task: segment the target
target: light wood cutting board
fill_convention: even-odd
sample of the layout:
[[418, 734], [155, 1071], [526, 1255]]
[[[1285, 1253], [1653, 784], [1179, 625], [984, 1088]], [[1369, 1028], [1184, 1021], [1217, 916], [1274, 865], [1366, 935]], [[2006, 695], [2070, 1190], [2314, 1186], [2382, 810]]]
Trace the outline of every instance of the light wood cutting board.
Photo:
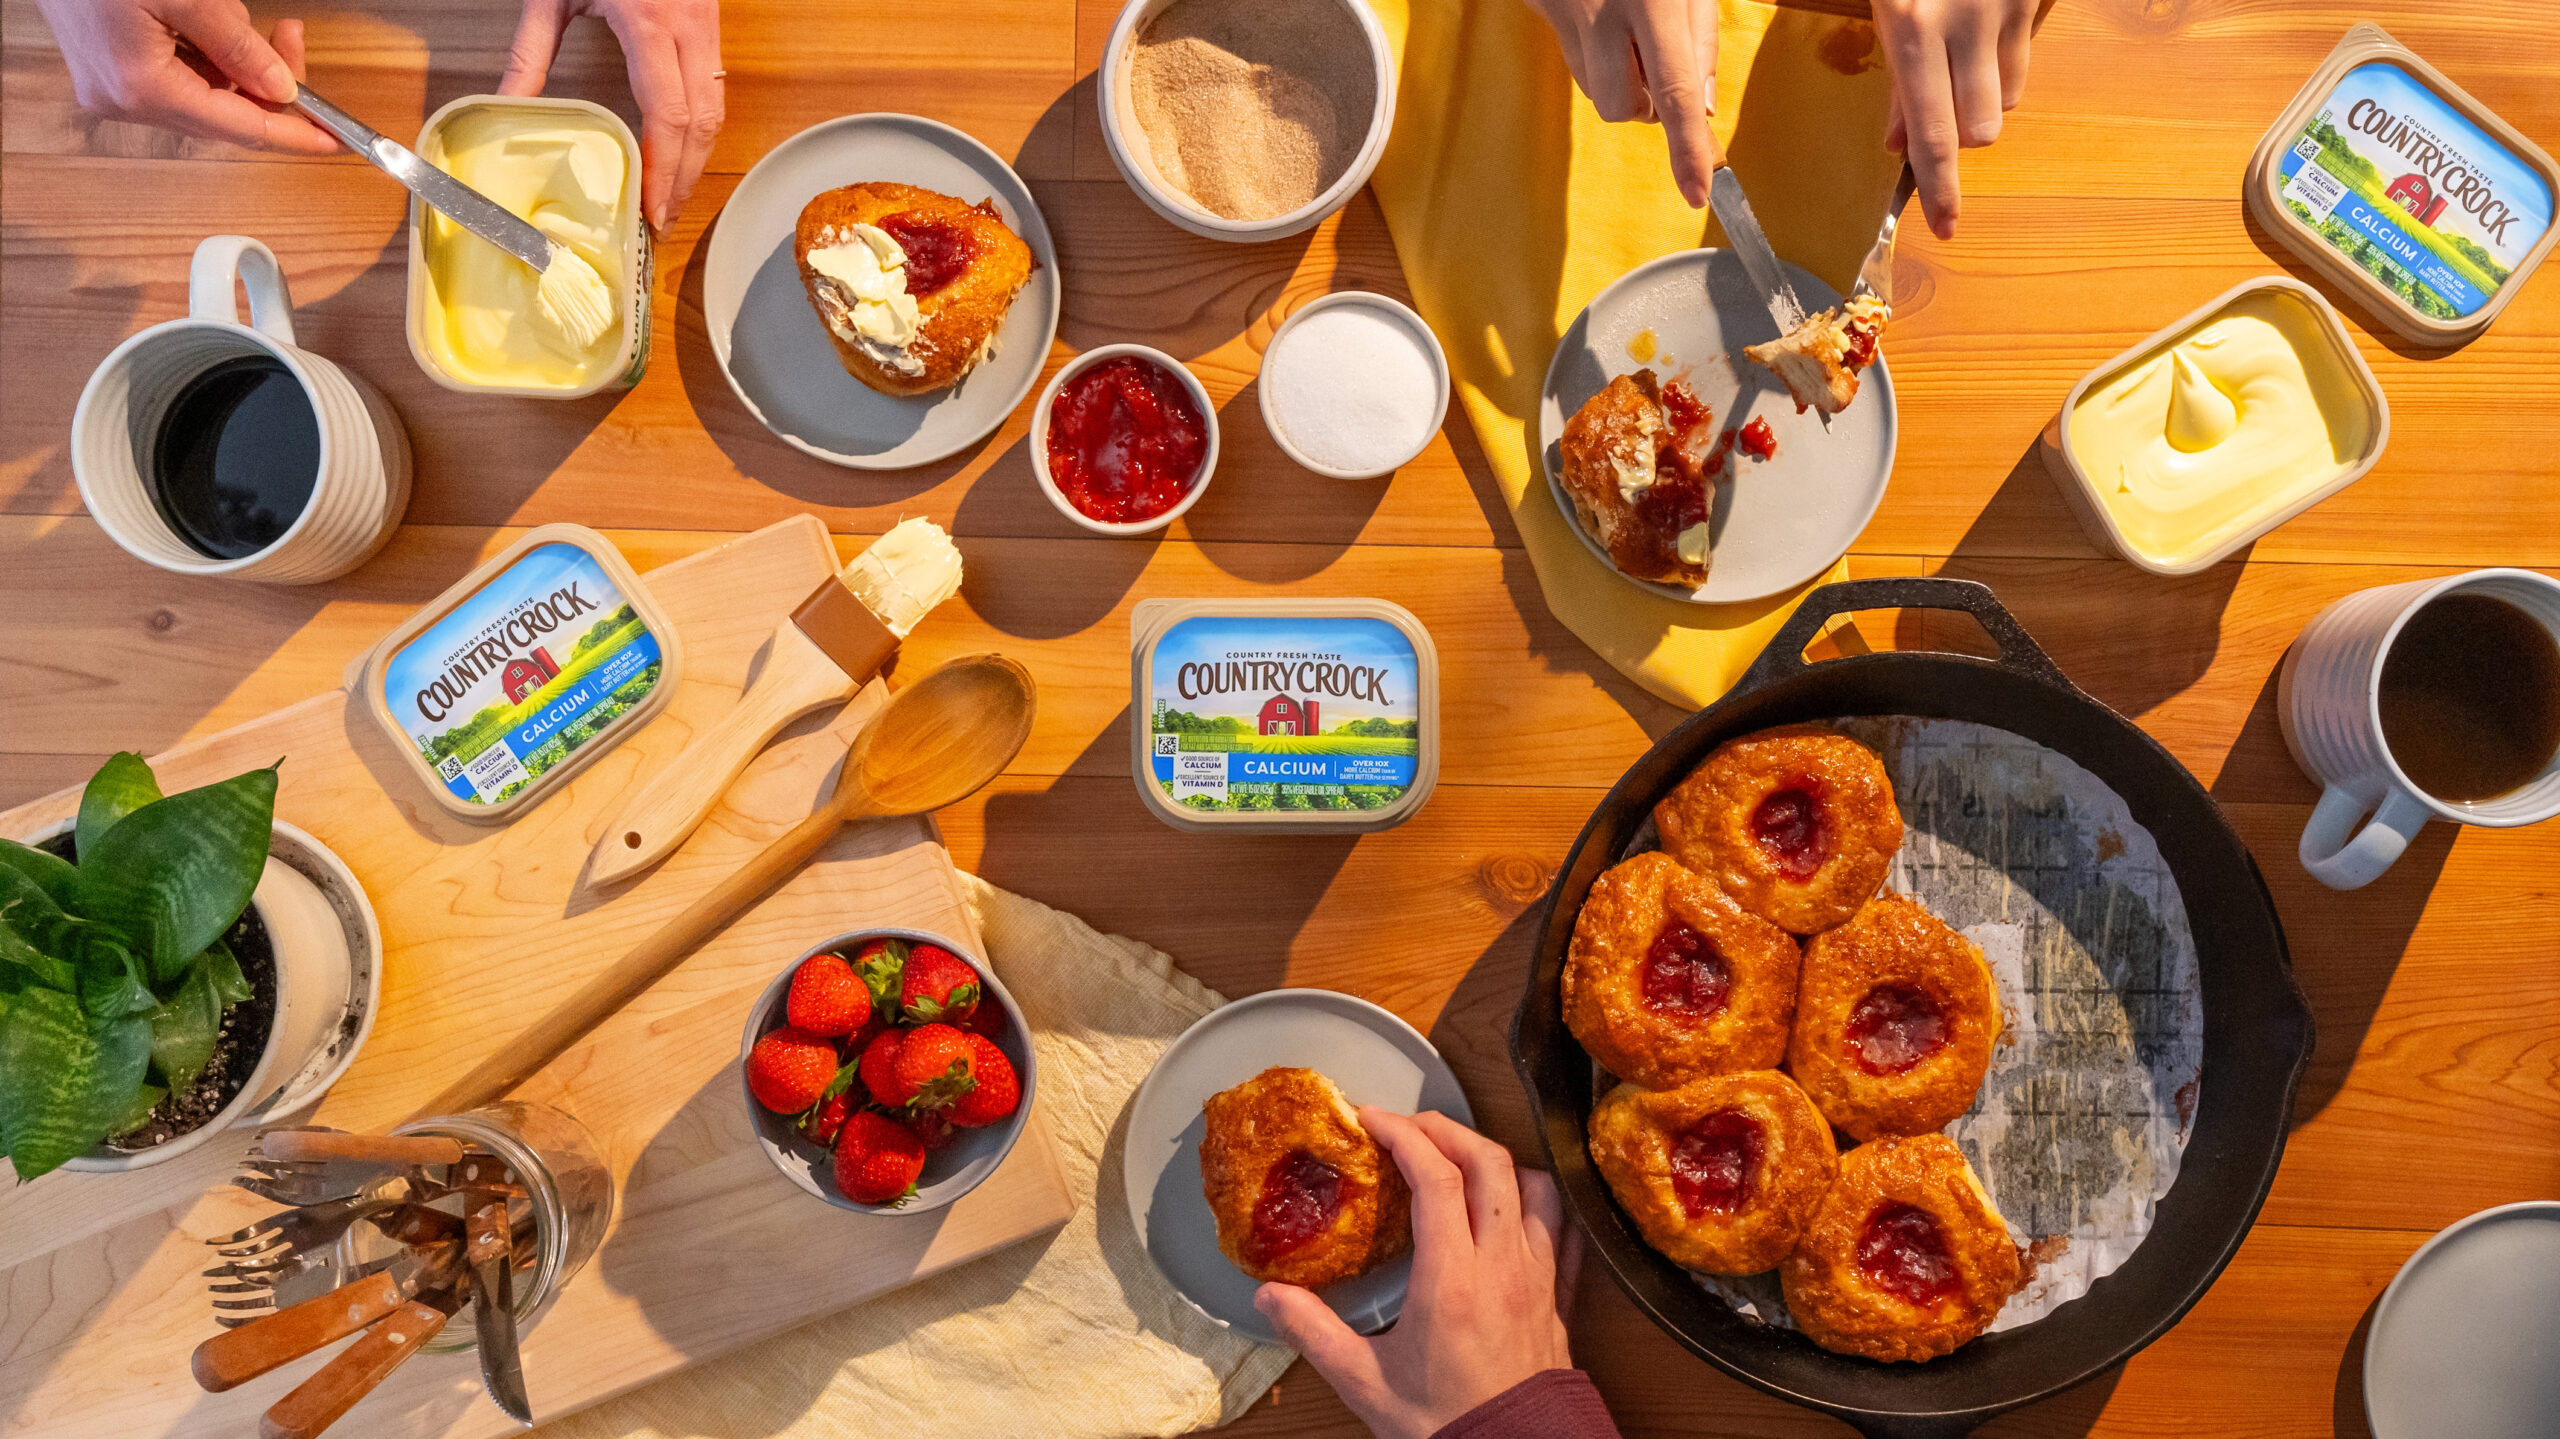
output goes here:
[[[276, 813], [333, 847], [363, 882], [381, 921], [386, 953], [376, 1031], [311, 1121], [363, 1131], [393, 1124], [815, 806], [850, 736], [884, 701], [876, 681], [841, 712], [805, 720], [753, 765], [702, 829], [655, 872], [605, 900], [576, 894], [576, 880], [619, 795], [735, 702], [775, 624], [837, 565], [824, 525], [803, 515], [646, 574], [645, 583], [683, 637], [684, 675], [666, 710], [513, 824], [492, 829], [452, 819], [426, 796], [379, 729], [342, 693], [326, 694], [154, 759], [165, 788], [192, 787], [285, 757]], [[621, 1187], [616, 1222], [599, 1253], [523, 1340], [524, 1364], [536, 1420], [550, 1419], [1064, 1223], [1074, 1208], [1037, 1112], [1007, 1162], [973, 1195], [935, 1214], [877, 1217], [837, 1210], [800, 1193], [762, 1157], [745, 1113], [735, 1063], [748, 1003], [801, 950], [844, 929], [895, 922], [982, 943], [929, 819], [855, 830], [515, 1095], [565, 1108], [591, 1128]], [[202, 1279], [207, 1237], [236, 1229], [275, 1207], [226, 1185], [251, 1136], [235, 1131], [171, 1163], [129, 1175], [56, 1174], [0, 1193], [0, 1433], [21, 1436], [252, 1434], [260, 1412], [322, 1361], [317, 1356], [221, 1396], [200, 1393], [186, 1367], [192, 1346], [215, 1331]], [[470, 1355], [420, 1355], [339, 1423], [347, 1435], [468, 1438], [516, 1430], [484, 1396]], [[0, 834], [26, 835], [75, 811], [76, 791], [0, 813]]]

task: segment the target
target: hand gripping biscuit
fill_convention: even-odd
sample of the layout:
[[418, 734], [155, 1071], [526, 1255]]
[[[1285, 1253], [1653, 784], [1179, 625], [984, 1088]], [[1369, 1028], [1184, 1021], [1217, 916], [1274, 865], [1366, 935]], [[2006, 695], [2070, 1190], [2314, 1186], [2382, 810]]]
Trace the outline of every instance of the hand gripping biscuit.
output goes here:
[[1205, 1131], [1200, 1148], [1204, 1196], [1216, 1221], [1220, 1250], [1252, 1279], [1317, 1287], [1362, 1273], [1403, 1253], [1410, 1245], [1410, 1194], [1396, 1165], [1359, 1124], [1354, 1108], [1328, 1078], [1308, 1068], [1274, 1067], [1204, 1102]]
[[1782, 1074], [1765, 1071], [1702, 1077], [1670, 1090], [1653, 1091], [1622, 1083], [1600, 1101], [1589, 1119], [1589, 1149], [1600, 1172], [1649, 1245], [1685, 1268], [1713, 1274], [1754, 1274], [1773, 1268], [1793, 1250], [1837, 1173], [1838, 1158], [1830, 1128], [1797, 1086]]
[[1588, 1054], [1613, 1074], [1651, 1088], [1667, 1088], [1702, 1074], [1774, 1068], [1783, 1054], [1798, 981], [1799, 950], [1787, 933], [1743, 911], [1712, 885], [1660, 853], [1644, 853], [1607, 870], [1595, 881], [1577, 917], [1562, 981], [1563, 1017]]
[[1801, 726], [1761, 732], [1724, 743], [1654, 808], [1663, 850], [1680, 863], [1712, 880], [1745, 909], [1797, 935], [1808, 935], [1843, 922], [1879, 889], [1902, 842], [1903, 825], [1879, 757], [1857, 741], [1819, 727]]
[[2025, 1278], [2021, 1253], [1957, 1145], [1940, 1134], [1877, 1141], [1851, 1150], [1841, 1158], [1838, 1180], [1822, 1200], [1799, 1246], [1780, 1268], [1786, 1305], [1799, 1328], [1824, 1349], [1886, 1361], [1925, 1361], [1948, 1353], [1983, 1333]]
[[1970, 1109], [1985, 1077], [2004, 1017], [1996, 985], [1980, 950], [1907, 896], [1880, 894], [1843, 925], [1815, 936], [1808, 944], [1786, 1065], [1830, 1123], [1859, 1140], [1936, 1132]]

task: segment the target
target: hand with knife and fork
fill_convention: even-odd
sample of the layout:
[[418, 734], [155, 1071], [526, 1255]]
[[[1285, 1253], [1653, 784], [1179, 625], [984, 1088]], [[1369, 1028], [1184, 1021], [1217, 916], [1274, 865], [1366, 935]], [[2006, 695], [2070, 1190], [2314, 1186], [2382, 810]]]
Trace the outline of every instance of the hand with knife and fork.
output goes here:
[[[338, 150], [338, 139], [292, 109], [297, 82], [305, 78], [305, 29], [299, 19], [279, 19], [263, 34], [241, 0], [37, 0], [64, 56], [80, 106], [95, 115], [276, 152], [326, 156]], [[643, 212], [659, 231], [671, 225], [702, 173], [725, 115], [718, 0], [526, 0], [497, 92], [510, 95], [539, 95], [569, 21], [584, 14], [604, 19], [622, 45], [633, 96], [642, 114]]]
[[[1872, 18], [1893, 82], [1892, 110], [1884, 139], [1888, 148], [1907, 155], [1930, 228], [1941, 238], [1953, 238], [1961, 206], [1958, 151], [1992, 144], [2023, 92], [2038, 0], [1872, 0]], [[1604, 120], [1657, 122], [1665, 128], [1675, 180], [1693, 208], [1707, 206], [1711, 175], [1721, 161], [1709, 124], [1715, 106], [1718, 0], [1526, 0], [1554, 28], [1569, 70]]]

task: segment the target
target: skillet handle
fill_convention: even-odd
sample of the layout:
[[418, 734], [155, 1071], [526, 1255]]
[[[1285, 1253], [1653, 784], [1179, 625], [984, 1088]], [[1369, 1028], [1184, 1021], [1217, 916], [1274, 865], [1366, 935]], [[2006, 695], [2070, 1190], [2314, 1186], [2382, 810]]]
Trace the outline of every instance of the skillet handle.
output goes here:
[[1736, 684], [1733, 693], [1749, 692], [1813, 667], [1802, 659], [1803, 650], [1838, 616], [1864, 610], [1893, 608], [1953, 610], [1971, 614], [1998, 647], [1998, 667], [2069, 690], [2075, 688], [1985, 583], [1932, 577], [1885, 577], [1836, 583], [1812, 590]]

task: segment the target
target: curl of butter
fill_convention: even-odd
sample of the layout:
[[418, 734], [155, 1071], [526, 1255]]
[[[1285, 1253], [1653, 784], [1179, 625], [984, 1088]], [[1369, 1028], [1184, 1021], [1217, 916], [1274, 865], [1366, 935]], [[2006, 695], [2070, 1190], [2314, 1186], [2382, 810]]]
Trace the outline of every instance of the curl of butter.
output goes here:
[[2165, 436], [2172, 447], [2187, 454], [2205, 450], [2229, 438], [2241, 422], [2237, 403], [2214, 384], [2184, 348], [2172, 350], [2173, 375]]
[[829, 330], [881, 366], [909, 376], [924, 373], [923, 360], [910, 351], [919, 326], [919, 306], [906, 287], [904, 250], [897, 240], [873, 224], [855, 222], [836, 244], [811, 250], [807, 261], [824, 283], [820, 295], [834, 303], [822, 306]]
[[876, 540], [842, 571], [842, 579], [854, 595], [902, 641], [925, 615], [958, 591], [962, 578], [962, 557], [945, 532], [929, 519], [906, 518]]
[[571, 249], [554, 241], [551, 250], [551, 264], [541, 273], [536, 290], [536, 311], [540, 319], [581, 350], [595, 345], [613, 323], [612, 292], [593, 266]]

